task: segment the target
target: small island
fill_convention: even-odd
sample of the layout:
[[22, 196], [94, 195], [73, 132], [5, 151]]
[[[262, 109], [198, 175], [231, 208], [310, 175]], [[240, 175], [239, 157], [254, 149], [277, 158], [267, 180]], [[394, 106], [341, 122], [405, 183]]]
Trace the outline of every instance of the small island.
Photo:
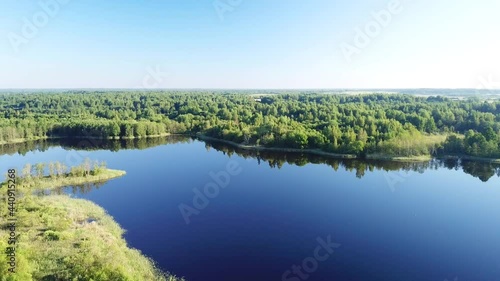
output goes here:
[[[108, 180], [120, 177], [125, 175], [126, 171], [109, 169], [106, 167], [106, 163], [95, 161], [93, 162], [86, 158], [81, 165], [75, 166], [68, 169], [64, 164], [59, 162], [39, 163], [35, 165], [27, 164], [24, 167], [20, 176], [18, 176], [18, 184], [25, 188], [41, 190], [53, 189], [62, 187], [93, 183], [104, 182]], [[48, 175], [44, 174], [47, 169], [48, 171]]]
[[[52, 189], [66, 186], [102, 182], [125, 175], [125, 171], [108, 169], [105, 163], [92, 162], [87, 158], [81, 165], [69, 168], [60, 162], [40, 163], [33, 165], [27, 164], [19, 174], [15, 173], [15, 181], [0, 183], [0, 199], [3, 203], [0, 208], [0, 218], [15, 218], [15, 220], [2, 220], [0, 228], [0, 249], [15, 249], [15, 274], [11, 280], [27, 281], [34, 280], [159, 280], [180, 281], [185, 280], [163, 272], [155, 266], [154, 262], [139, 251], [128, 247], [123, 237], [124, 231], [104, 209], [87, 200], [72, 198], [66, 195], [46, 195], [35, 191]], [[0, 255], [0, 276], [8, 276], [9, 264], [6, 255]], [[12, 182], [15, 182], [15, 205], [9, 207], [7, 196], [12, 196]], [[7, 185], [11, 186], [8, 190]]]

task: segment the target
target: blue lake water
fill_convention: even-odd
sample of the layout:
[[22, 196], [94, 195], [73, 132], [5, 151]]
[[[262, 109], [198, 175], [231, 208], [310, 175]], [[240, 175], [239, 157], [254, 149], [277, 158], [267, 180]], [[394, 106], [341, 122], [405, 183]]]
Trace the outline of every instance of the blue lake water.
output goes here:
[[[15, 167], [19, 169], [26, 163], [61, 161], [69, 165], [76, 164], [85, 157], [106, 161], [109, 168], [127, 170], [127, 175], [90, 189], [68, 188], [64, 190], [73, 196], [88, 199], [103, 207], [127, 231], [125, 237], [128, 243], [156, 261], [159, 267], [192, 281], [211, 280], [259, 280], [420, 281], [453, 281], [500, 281], [500, 187], [499, 168], [488, 164], [436, 161], [420, 164], [332, 160], [289, 154], [251, 153], [189, 139], [180, 141], [171, 140], [150, 145], [133, 144], [128, 147], [113, 145], [90, 151], [66, 144], [15, 148], [0, 157], [0, 172]], [[219, 184], [210, 174], [219, 174]], [[181, 214], [180, 207], [184, 208], [185, 216]]]

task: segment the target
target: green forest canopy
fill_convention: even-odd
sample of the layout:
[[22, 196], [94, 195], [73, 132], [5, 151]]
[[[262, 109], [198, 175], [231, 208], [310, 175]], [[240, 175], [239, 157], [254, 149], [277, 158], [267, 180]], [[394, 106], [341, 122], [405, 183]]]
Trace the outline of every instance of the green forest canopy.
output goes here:
[[414, 156], [440, 153], [495, 158], [500, 158], [500, 101], [484, 101], [477, 99], [453, 100], [446, 97], [420, 97], [412, 95], [388, 94], [340, 95], [335, 94], [287, 93], [268, 95], [261, 92], [256, 95], [238, 93], [186, 92], [175, 91], [147, 92], [115, 91], [109, 92], [70, 91], [62, 93], [30, 93], [0, 94], [0, 143], [51, 137], [133, 138], [160, 135], [168, 133], [194, 134], [199, 133], [216, 138], [253, 145], [302, 149], [319, 149], [327, 152], [355, 154], [361, 156], [372, 154], [382, 154], [390, 156]]

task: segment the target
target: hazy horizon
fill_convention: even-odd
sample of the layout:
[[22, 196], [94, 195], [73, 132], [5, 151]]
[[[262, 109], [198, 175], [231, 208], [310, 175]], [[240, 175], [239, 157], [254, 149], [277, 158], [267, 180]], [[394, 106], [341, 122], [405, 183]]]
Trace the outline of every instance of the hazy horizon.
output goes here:
[[0, 88], [0, 91], [41, 91], [60, 90], [75, 91], [79, 90], [88, 91], [98, 90], [113, 91], [117, 90], [136, 91], [226, 91], [230, 90], [235, 91], [340, 91], [338, 92], [347, 91], [366, 91], [370, 92], [379, 91], [416, 91], [420, 90], [425, 91], [454, 91], [452, 90], [461, 91], [471, 91], [489, 93], [500, 93], [500, 89], [488, 89], [466, 88], [118, 88], [120, 87], [115, 88], [111, 87], [107, 88], [103, 87], [89, 88], [66, 88], [62, 87], [60, 88]]
[[56, 0], [43, 0], [39, 2], [8, 1], [0, 5], [0, 60], [6, 67], [0, 69], [0, 89], [222, 89], [267, 90], [320, 89], [500, 89], [500, 38], [493, 36], [500, 21], [497, 13], [500, 3], [493, 0], [469, 2], [390, 0], [357, 1], [323, 0], [304, 1], [224, 0], [183, 0], [137, 2], [129, 0], [117, 2]]

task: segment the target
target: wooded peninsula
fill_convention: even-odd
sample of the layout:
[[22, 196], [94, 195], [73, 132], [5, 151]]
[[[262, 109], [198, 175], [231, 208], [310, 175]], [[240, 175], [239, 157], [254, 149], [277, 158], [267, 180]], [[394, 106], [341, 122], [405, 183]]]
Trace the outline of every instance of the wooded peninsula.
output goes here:
[[273, 93], [225, 92], [150, 91], [146, 92], [121, 91], [71, 91], [55, 93], [0, 93], [0, 144], [47, 138], [108, 138], [117, 139], [140, 138], [173, 134], [198, 135], [258, 148], [279, 149], [311, 150], [334, 154], [346, 154], [364, 158], [408, 159], [424, 159], [431, 156], [448, 155], [463, 157], [496, 159], [500, 158], [500, 101], [486, 101], [479, 98], [455, 99], [444, 96], [421, 97], [407, 94], [360, 94], [356, 95], [286, 92]]

